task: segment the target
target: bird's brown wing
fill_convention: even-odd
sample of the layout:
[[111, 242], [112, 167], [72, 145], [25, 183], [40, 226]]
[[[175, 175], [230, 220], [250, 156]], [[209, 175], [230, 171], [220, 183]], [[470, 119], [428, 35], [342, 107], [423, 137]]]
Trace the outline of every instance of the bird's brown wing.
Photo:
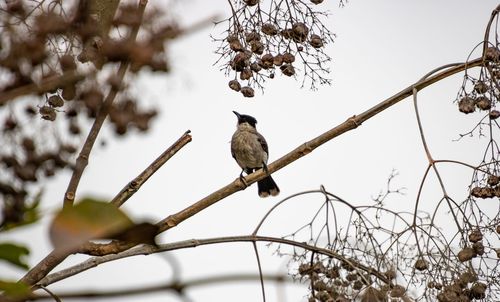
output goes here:
[[269, 155], [268, 146], [268, 145], [264, 137], [259, 133], [257, 133], [259, 144], [260, 142], [261, 146], [265, 152]]

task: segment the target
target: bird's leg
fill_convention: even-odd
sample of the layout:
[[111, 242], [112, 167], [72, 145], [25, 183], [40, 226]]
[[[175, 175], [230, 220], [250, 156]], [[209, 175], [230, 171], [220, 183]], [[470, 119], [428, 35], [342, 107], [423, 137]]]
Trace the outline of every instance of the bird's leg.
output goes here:
[[267, 164], [263, 162], [263, 169], [266, 174], [269, 175], [269, 173], [268, 169]]
[[248, 186], [248, 185], [243, 175], [243, 173], [245, 170], [246, 169], [242, 169], [242, 170], [239, 177], [240, 180], [243, 184], [246, 189]]

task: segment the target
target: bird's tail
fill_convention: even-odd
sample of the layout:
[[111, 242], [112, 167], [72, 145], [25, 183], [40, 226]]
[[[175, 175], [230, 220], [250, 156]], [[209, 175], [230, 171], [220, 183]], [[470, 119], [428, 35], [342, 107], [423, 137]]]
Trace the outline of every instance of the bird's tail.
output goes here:
[[267, 177], [259, 181], [258, 182], [258, 193], [260, 197], [264, 198], [270, 196], [276, 196], [278, 195], [280, 191], [277, 185], [271, 176], [267, 176]]

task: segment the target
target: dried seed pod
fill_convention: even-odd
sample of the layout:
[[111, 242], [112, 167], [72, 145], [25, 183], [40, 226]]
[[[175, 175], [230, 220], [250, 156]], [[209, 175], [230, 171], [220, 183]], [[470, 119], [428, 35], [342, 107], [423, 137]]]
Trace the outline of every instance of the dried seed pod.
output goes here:
[[28, 116], [32, 116], [36, 115], [37, 112], [35, 107], [34, 107], [30, 105], [29, 105], [25, 107], [24, 111]]
[[495, 175], [490, 175], [487, 180], [488, 185], [492, 186], [492, 187], [497, 185], [500, 181], [500, 177], [499, 177]]
[[479, 109], [484, 110], [489, 110], [491, 107], [491, 102], [489, 98], [485, 96], [480, 96], [476, 98], [476, 105]]
[[319, 280], [313, 283], [313, 289], [317, 291], [323, 291], [327, 289], [327, 287], [325, 283], [321, 280]]
[[239, 72], [241, 71], [248, 66], [249, 66], [249, 62], [248, 57], [245, 53], [241, 52], [239, 52], [233, 59], [231, 62], [231, 67], [235, 70]]
[[468, 261], [475, 257], [476, 255], [476, 254], [473, 249], [474, 248], [469, 247], [465, 247], [457, 255], [460, 262], [463, 262]]
[[252, 78], [253, 74], [252, 71], [248, 68], [246, 68], [242, 70], [240, 74], [240, 79], [243, 80], [247, 80], [251, 78]]
[[247, 6], [254, 6], [258, 4], [259, 2], [259, 0], [243, 0]]
[[251, 31], [253, 32], [249, 32], [245, 33], [245, 38], [246, 42], [256, 41], [260, 41], [261, 37], [260, 36], [256, 31]]
[[309, 43], [312, 47], [317, 48], [321, 48], [323, 45], [323, 41], [319, 35], [313, 34], [312, 34], [310, 38]]
[[73, 84], [68, 84], [62, 88], [62, 92], [61, 95], [65, 100], [73, 100], [76, 96], [76, 86]]
[[271, 23], [267, 23], [263, 25], [262, 24], [261, 30], [264, 34], [272, 36], [276, 35], [278, 32], [278, 31], [275, 25]]
[[303, 47], [302, 46], [298, 46], [297, 49], [297, 51], [301, 52], [302, 50], [303, 52]]
[[484, 251], [484, 246], [482, 242], [480, 241], [473, 243], [472, 247], [477, 255], [481, 256], [483, 255], [485, 250]]
[[56, 118], [56, 113], [55, 109], [49, 106], [42, 106], [41, 108], [40, 106], [39, 112], [43, 120], [54, 121]]
[[339, 272], [339, 268], [337, 266], [333, 266], [325, 272], [325, 276], [330, 279], [334, 279], [339, 277], [340, 276]]
[[229, 81], [228, 85], [232, 90], [237, 91], [237, 92], [241, 90], [241, 86], [239, 82], [236, 80], [233, 80]]
[[35, 144], [33, 140], [33, 139], [25, 137], [22, 141], [21, 144], [25, 151], [29, 152], [33, 152], [35, 149]]
[[351, 273], [346, 275], [346, 280], [350, 281], [354, 281], [358, 279], [358, 274], [356, 273]]
[[421, 258], [417, 260], [414, 265], [415, 269], [420, 270], [418, 271], [423, 271], [428, 269], [428, 263], [425, 259]]
[[28, 165], [16, 166], [14, 168], [14, 173], [16, 177], [23, 181], [37, 181], [36, 173], [37, 167], [32, 164], [26, 164]]
[[394, 298], [400, 298], [404, 296], [406, 291], [404, 287], [400, 285], [395, 285], [391, 291], [390, 296]]
[[500, 260], [500, 249], [495, 249], [495, 251], [498, 259], [499, 258]]
[[482, 94], [488, 91], [488, 86], [482, 81], [478, 81], [474, 86], [474, 90], [478, 93]]
[[283, 55], [279, 54], [273, 57], [273, 64], [277, 66], [281, 66], [283, 63]]
[[485, 293], [487, 286], [487, 285], [481, 282], [477, 282], [473, 284], [470, 289], [471, 296], [475, 299], [484, 299], [485, 297]]
[[471, 283], [477, 281], [477, 275], [475, 273], [469, 272], [465, 272], [460, 275], [460, 280], [464, 281], [462, 282]]
[[283, 54], [283, 62], [286, 63], [293, 63], [295, 60], [295, 56], [288, 52], [287, 52]]
[[275, 75], [274, 73], [270, 73], [269, 76], [270, 79], [274, 79]]
[[66, 55], [61, 56], [59, 60], [60, 65], [63, 72], [68, 71], [75, 70], [77, 66], [75, 62], [75, 60], [73, 56], [69, 54], [64, 54]]
[[397, 275], [396, 271], [391, 269], [392, 270], [389, 270], [385, 272], [384, 273], [384, 274], [387, 279], [391, 280], [395, 279]]
[[292, 37], [295, 42], [301, 43], [306, 41], [309, 32], [309, 28], [305, 24], [301, 22], [297, 22], [292, 25]]
[[257, 73], [263, 68], [256, 62], [252, 62], [250, 66], [251, 70]]
[[64, 100], [58, 95], [52, 95], [48, 100], [48, 104], [53, 107], [62, 107], [64, 104]]
[[458, 103], [460, 113], [461, 112], [467, 114], [471, 113], [475, 111], [475, 101], [473, 98], [466, 96], [465, 95]]
[[261, 62], [262, 63], [261, 66], [262, 68], [267, 69], [271, 68], [273, 65], [273, 60], [274, 58], [272, 54], [267, 54], [263, 56], [262, 55]]
[[470, 242], [472, 242], [474, 243], [482, 240], [483, 238], [483, 236], [480, 230], [478, 229], [473, 229], [475, 230], [471, 231], [468, 237]]
[[252, 52], [258, 55], [261, 55], [264, 51], [264, 44], [261, 42], [257, 40], [254, 40], [250, 42], [250, 47]]
[[283, 74], [287, 76], [291, 76], [295, 74], [295, 70], [292, 64], [285, 64], [280, 67], [280, 68]]
[[309, 275], [312, 271], [311, 265], [308, 263], [302, 263], [299, 265], [298, 272], [299, 274], [303, 276], [305, 275]]
[[236, 39], [229, 42], [230, 49], [236, 52], [243, 51], [244, 49], [241, 43], [238, 39]]
[[2, 128], [6, 131], [11, 131], [15, 129], [18, 125], [17, 121], [13, 118], [12, 117], [8, 117], [4, 122], [4, 128]]
[[69, 125], [69, 129], [68, 127], [69, 132], [73, 135], [79, 135], [81, 133], [81, 129], [80, 128], [76, 122], [71, 122]]
[[230, 43], [234, 41], [238, 40], [238, 35], [235, 33], [232, 33], [228, 34], [228, 35], [226, 39], [227, 42]]
[[358, 290], [362, 289], [363, 288], [363, 284], [360, 280], [356, 280], [353, 284], [353, 289]]
[[285, 39], [291, 39], [293, 35], [293, 33], [292, 29], [284, 29], [280, 31], [280, 35]]
[[311, 3], [316, 4], [316, 5], [321, 3], [324, 1], [322, 0], [311, 0]]
[[485, 59], [489, 61], [495, 61], [495, 62], [499, 61], [500, 57], [500, 50], [495, 47], [488, 47], [484, 55]]
[[497, 234], [500, 234], [500, 224], [496, 226], [496, 230]]
[[248, 86], [241, 88], [241, 92], [244, 97], [249, 97], [247, 98], [254, 97], [254, 89]]
[[500, 118], [500, 111], [496, 110], [491, 110], [493, 111], [490, 111], [489, 115], [490, 119], [494, 120], [498, 118], [499, 116]]

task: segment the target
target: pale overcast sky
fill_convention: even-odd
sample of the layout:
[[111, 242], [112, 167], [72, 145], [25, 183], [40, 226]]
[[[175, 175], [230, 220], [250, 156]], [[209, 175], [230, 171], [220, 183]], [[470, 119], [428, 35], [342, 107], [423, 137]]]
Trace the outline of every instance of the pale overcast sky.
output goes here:
[[[157, 221], [182, 209], [234, 180], [241, 171], [230, 155], [229, 143], [237, 121], [231, 110], [256, 116], [258, 129], [268, 139], [270, 163], [296, 147], [402, 90], [431, 70], [445, 64], [465, 61], [470, 52], [483, 38], [484, 30], [492, 10], [498, 5], [498, 1], [432, 0], [411, 1], [407, 0], [363, 1], [350, 0], [344, 8], [339, 8], [336, 1], [325, 1], [322, 5], [330, 8], [331, 14], [326, 23], [337, 36], [334, 44], [326, 45], [326, 51], [333, 59], [331, 66], [332, 85], [313, 91], [300, 88], [300, 82], [280, 76], [267, 83], [265, 93], [257, 92], [253, 99], [247, 99], [227, 88], [228, 78], [213, 64], [217, 58], [209, 35], [223, 32], [223, 27], [210, 27], [180, 39], [170, 46], [171, 74], [154, 78], [146, 77], [137, 83], [137, 91], [146, 102], [157, 105], [162, 112], [147, 136], [132, 135], [125, 139], [108, 139], [107, 148], [95, 148], [81, 182], [78, 194], [110, 198], [188, 129], [192, 131], [193, 140], [148, 181], [123, 207], [133, 218]], [[275, 203], [292, 194], [325, 186], [327, 190], [357, 204], [367, 204], [383, 188], [393, 168], [400, 173], [394, 185], [407, 188], [405, 196], [393, 197], [395, 209], [412, 210], [418, 187], [427, 164], [419, 136], [411, 98], [376, 116], [357, 129], [341, 136], [272, 175], [282, 190], [279, 197], [259, 199], [255, 185], [225, 199], [159, 237], [161, 243], [185, 239], [248, 234]], [[473, 164], [479, 163], [486, 143], [475, 138], [453, 143], [460, 133], [467, 132], [478, 118], [460, 114], [453, 103], [462, 81], [462, 74], [445, 80], [421, 92], [419, 103], [431, 150], [436, 159], [457, 159]], [[139, 286], [168, 280], [171, 269], [161, 256], [148, 256], [110, 263], [56, 284], [52, 289], [104, 289]], [[182, 267], [182, 277], [187, 279], [231, 272], [257, 273], [253, 250], [251, 244], [231, 244], [197, 248], [174, 253]], [[187, 294], [194, 301], [259, 301], [261, 297], [259, 283], [194, 288]], [[227, 2], [220, 0], [205, 1], [191, 0], [176, 4], [177, 14], [186, 25], [215, 14], [223, 16], [228, 12]], [[276, 229], [269, 225], [262, 234], [285, 235], [278, 232], [307, 222], [304, 214], [316, 210], [322, 198], [304, 199], [294, 212], [273, 219]], [[45, 225], [37, 229], [28, 228], [7, 236], [31, 246], [30, 264], [36, 264], [50, 249]], [[49, 211], [60, 205], [69, 176], [67, 172], [48, 185], [43, 207]], [[472, 171], [465, 169], [443, 171], [447, 183], [465, 198]], [[265, 272], [285, 272], [286, 259], [271, 255], [274, 250], [261, 244]], [[307, 289], [289, 285], [285, 291], [286, 301], [305, 301]], [[154, 301], [179, 301], [173, 296], [162, 293], [129, 300]], [[437, 200], [431, 191], [421, 208], [431, 210]], [[270, 284], [266, 287], [269, 301], [279, 301], [274, 287]], [[9, 277], [18, 278], [23, 272], [8, 270]], [[78, 263], [75, 257], [62, 265]]]

